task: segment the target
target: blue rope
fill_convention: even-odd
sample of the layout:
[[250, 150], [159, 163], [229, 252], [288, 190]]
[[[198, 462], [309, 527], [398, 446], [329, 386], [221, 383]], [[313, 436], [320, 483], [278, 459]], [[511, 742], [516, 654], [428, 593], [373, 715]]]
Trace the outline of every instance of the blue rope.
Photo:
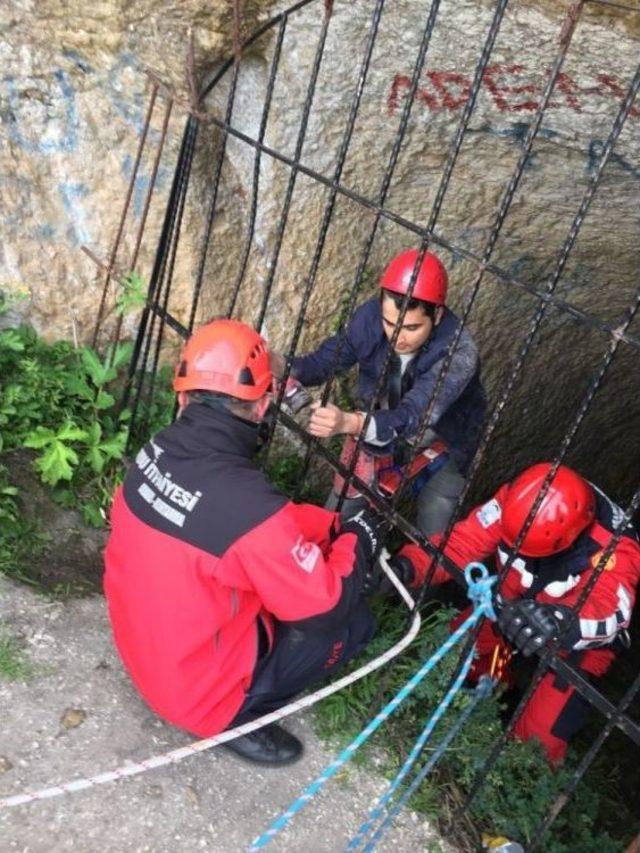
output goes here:
[[438, 762], [452, 741], [465, 724], [479, 703], [490, 695], [496, 682], [488, 676], [483, 675], [476, 686], [472, 700], [460, 714], [456, 722], [448, 731], [427, 761], [387, 815], [364, 848], [363, 853], [371, 853], [399, 812], [403, 809], [407, 802]]
[[371, 810], [367, 819], [362, 823], [357, 832], [346, 848], [347, 852], [356, 850], [364, 841], [375, 823], [386, 811], [386, 805], [392, 798], [405, 777], [415, 763], [436, 726], [460, 688], [471, 667], [475, 651], [472, 649], [465, 661], [456, 679], [429, 719], [400, 770], [385, 793], [381, 796], [378, 802]]
[[291, 805], [287, 810], [274, 820], [267, 830], [253, 841], [248, 853], [254, 853], [266, 846], [338, 771], [413, 691], [435, 666], [483, 616], [496, 620], [492, 602], [492, 588], [496, 578], [490, 577], [485, 566], [479, 563], [470, 563], [463, 572], [468, 585], [468, 595], [474, 605], [474, 609], [467, 619], [451, 634], [443, 644], [420, 668], [377, 715], [304, 791]]

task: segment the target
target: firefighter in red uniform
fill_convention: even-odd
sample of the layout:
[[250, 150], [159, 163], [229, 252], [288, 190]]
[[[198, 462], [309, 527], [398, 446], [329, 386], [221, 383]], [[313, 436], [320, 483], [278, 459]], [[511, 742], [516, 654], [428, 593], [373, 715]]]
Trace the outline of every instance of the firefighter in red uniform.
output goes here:
[[[148, 442], [136, 457], [114, 499], [106, 558], [105, 589], [115, 641], [123, 662], [142, 696], [160, 716], [202, 738], [272, 711], [358, 653], [372, 637], [375, 624], [362, 592], [376, 544], [380, 519], [368, 510], [341, 524], [335, 514], [314, 506], [292, 503], [268, 482], [252, 461], [258, 445], [259, 426], [270, 404], [272, 377], [269, 354], [261, 337], [249, 327], [234, 320], [216, 320], [200, 328], [185, 345], [174, 381], [181, 410], [179, 419]], [[292, 762], [300, 756], [303, 744], [279, 726], [271, 725], [229, 743], [227, 747], [248, 760], [274, 766]]]
[[[559, 639], [561, 654], [587, 676], [603, 676], [615, 658], [615, 641], [626, 638], [640, 574], [640, 547], [635, 529], [628, 525], [578, 614], [572, 611], [622, 517], [623, 511], [600, 491], [569, 468], [560, 466], [504, 579], [497, 597], [498, 623], [484, 621], [477, 642], [478, 657], [472, 674], [477, 678], [499, 664], [502, 680], [511, 684], [510, 656], [514, 647], [527, 657], [553, 639]], [[508, 546], [513, 547], [550, 469], [548, 462], [528, 467], [515, 480], [502, 486], [490, 501], [477, 508], [455, 526], [444, 553], [461, 568], [476, 560], [484, 560], [495, 552], [498, 566], [506, 564]], [[516, 724], [515, 735], [524, 740], [536, 738], [543, 744], [551, 764], [559, 764], [565, 756], [568, 741], [585, 720], [589, 705], [572, 687], [552, 672], [546, 674]], [[417, 546], [409, 543], [391, 561], [405, 582], [418, 588], [424, 581], [431, 558]], [[436, 585], [451, 579], [443, 567], [437, 566], [431, 583]], [[453, 627], [468, 615], [467, 610], [454, 620]], [[436, 545], [441, 537], [431, 539]]]

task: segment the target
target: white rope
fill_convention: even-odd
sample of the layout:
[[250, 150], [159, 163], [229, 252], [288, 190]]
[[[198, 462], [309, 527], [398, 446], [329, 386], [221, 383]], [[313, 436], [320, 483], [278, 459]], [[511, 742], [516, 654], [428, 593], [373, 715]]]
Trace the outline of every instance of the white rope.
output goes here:
[[[262, 717], [214, 736], [136, 763], [131, 763], [103, 773], [35, 791], [11, 796], [0, 799], [0, 808], [6, 808], [55, 797], [68, 793], [73, 793], [128, 777], [138, 775], [149, 770], [177, 763], [186, 758], [237, 738], [305, 709], [362, 678], [381, 667], [398, 655], [412, 642], [419, 630], [421, 622], [419, 612], [415, 611], [409, 630], [398, 643], [373, 660], [329, 685]], [[388, 564], [388, 552], [383, 550], [380, 560], [381, 567], [411, 612], [415, 610], [415, 602]]]

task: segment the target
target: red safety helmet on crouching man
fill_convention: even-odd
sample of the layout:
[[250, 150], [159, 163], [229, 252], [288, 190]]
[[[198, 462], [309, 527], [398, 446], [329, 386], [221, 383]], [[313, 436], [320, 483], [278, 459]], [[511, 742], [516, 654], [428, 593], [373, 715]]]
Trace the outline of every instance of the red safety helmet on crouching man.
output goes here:
[[255, 330], [241, 322], [229, 319], [217, 319], [198, 328], [184, 345], [174, 376], [173, 388], [177, 392], [203, 390], [224, 394], [241, 400], [252, 401], [260, 399], [272, 386], [273, 376], [270, 365], [270, 358], [265, 341]]
[[[545, 557], [564, 550], [570, 546], [584, 529], [594, 521], [596, 503], [593, 489], [589, 483], [568, 467], [560, 466], [557, 471], [525, 537], [518, 550], [526, 557]], [[513, 547], [535, 502], [542, 485], [551, 468], [551, 463], [540, 463], [525, 470], [510, 484], [502, 509], [502, 530], [505, 541]]]

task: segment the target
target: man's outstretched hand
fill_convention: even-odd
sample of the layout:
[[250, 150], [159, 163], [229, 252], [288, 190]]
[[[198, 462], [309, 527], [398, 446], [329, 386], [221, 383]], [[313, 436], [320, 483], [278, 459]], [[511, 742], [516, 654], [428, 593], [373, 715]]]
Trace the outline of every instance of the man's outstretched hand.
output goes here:
[[356, 412], [345, 412], [334, 404], [329, 402], [323, 407], [318, 401], [312, 404], [312, 412], [307, 429], [310, 434], [318, 438], [326, 438], [342, 434], [356, 434], [361, 430], [363, 418], [361, 414]]

